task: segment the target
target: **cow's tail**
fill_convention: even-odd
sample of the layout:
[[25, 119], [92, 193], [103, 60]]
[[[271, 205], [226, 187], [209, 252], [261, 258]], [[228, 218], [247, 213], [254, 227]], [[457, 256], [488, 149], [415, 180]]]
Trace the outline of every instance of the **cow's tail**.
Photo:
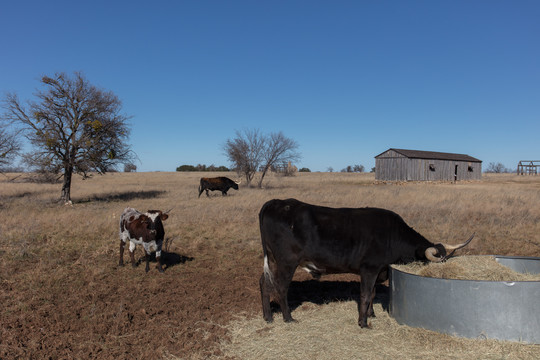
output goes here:
[[268, 202], [263, 205], [259, 214], [259, 220], [261, 239], [264, 259], [263, 270], [264, 277], [268, 284], [273, 284], [273, 275], [269, 267], [268, 256], [269, 256], [265, 239], [265, 232], [263, 228], [264, 226], [264, 214], [265, 210], [268, 205]]

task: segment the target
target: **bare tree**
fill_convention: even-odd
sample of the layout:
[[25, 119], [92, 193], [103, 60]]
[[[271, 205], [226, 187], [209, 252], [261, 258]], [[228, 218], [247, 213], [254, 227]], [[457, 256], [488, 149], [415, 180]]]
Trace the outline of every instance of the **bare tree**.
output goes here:
[[24, 107], [15, 94], [8, 94], [4, 102], [6, 113], [5, 117], [22, 125], [25, 136], [34, 147], [34, 151], [25, 155], [26, 162], [33, 167], [59, 174], [64, 178], [60, 198], [68, 203], [71, 199], [71, 183], [73, 174], [79, 174], [86, 178], [92, 170], [102, 175], [119, 163], [132, 161], [133, 155], [126, 142], [129, 136], [128, 117], [121, 113], [121, 103], [117, 96], [111, 92], [96, 88], [80, 73], [75, 73], [72, 78], [63, 73], [57, 73], [53, 77], [43, 76], [41, 82], [45, 89], [37, 92], [38, 102], [28, 102], [29, 110]]
[[285, 163], [299, 159], [300, 155], [295, 150], [299, 147], [295, 141], [284, 136], [282, 132], [277, 133], [273, 133], [267, 136], [263, 135], [259, 130], [246, 130], [242, 133], [236, 131], [236, 138], [227, 140], [224, 149], [226, 154], [237, 170], [239, 172], [245, 176], [247, 183], [249, 186], [259, 168], [262, 173], [258, 185], [261, 189], [264, 177], [271, 168], [278, 164]]
[[511, 170], [505, 167], [502, 163], [498, 162], [499, 163], [490, 162], [485, 172], [488, 173], [506, 173], [511, 172]]
[[137, 170], [137, 166], [134, 164], [130, 162], [124, 164], [124, 172], [136, 172]]
[[357, 164], [353, 166], [349, 165], [345, 168], [341, 170], [341, 172], [345, 172], [349, 173], [354, 172], [364, 172], [364, 168], [365, 169], [363, 165], [359, 165]]
[[7, 121], [2, 120], [0, 123], [0, 173], [6, 167], [12, 164], [13, 160], [17, 155], [21, 148], [20, 143], [17, 137], [17, 133], [13, 130], [10, 131], [9, 126]]
[[269, 169], [277, 164], [293, 162], [299, 159], [300, 155], [296, 150], [298, 147], [297, 143], [293, 140], [284, 136], [285, 135], [281, 132], [270, 134], [266, 139], [263, 154], [263, 162], [262, 173], [258, 184], [258, 188], [262, 188], [262, 183], [265, 176]]
[[232, 139], [228, 139], [224, 146], [224, 150], [229, 159], [234, 165], [236, 171], [244, 175], [248, 186], [253, 179], [263, 159], [265, 144], [265, 139], [258, 129], [244, 131], [243, 133], [236, 131], [236, 138]]

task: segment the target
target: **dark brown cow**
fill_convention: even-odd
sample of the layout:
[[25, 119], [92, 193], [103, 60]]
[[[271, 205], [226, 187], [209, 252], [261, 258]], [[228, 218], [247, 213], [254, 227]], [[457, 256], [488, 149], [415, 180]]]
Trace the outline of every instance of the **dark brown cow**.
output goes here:
[[209, 196], [208, 190], [212, 191], [217, 190], [221, 191], [223, 196], [227, 195], [227, 191], [232, 187], [233, 189], [238, 190], [238, 186], [239, 182], [234, 181], [226, 177], [217, 177], [213, 178], [201, 178], [200, 180], [199, 193], [198, 198], [204, 190], [206, 191], [206, 195]]
[[377, 208], [331, 208], [307, 204], [294, 199], [280, 200], [274, 199], [264, 204], [259, 214], [260, 229], [264, 259], [263, 273], [260, 279], [260, 287], [264, 320], [272, 322], [272, 313], [270, 305], [270, 293], [274, 292], [280, 305], [283, 317], [286, 322], [293, 321], [288, 304], [287, 296], [288, 288], [297, 267], [301, 267], [317, 279], [322, 275], [335, 273], [352, 273], [361, 275], [361, 282], [358, 325], [362, 327], [368, 327], [367, 316], [374, 316], [372, 304], [375, 293], [375, 283], [387, 280], [389, 265], [395, 263], [406, 263], [418, 260], [440, 262], [453, 255], [454, 251], [467, 245], [473, 237], [461, 245], [434, 244], [407, 225], [399, 215], [391, 211]]
[[131, 241], [129, 249], [132, 266], [136, 266], [134, 252], [137, 244], [142, 244], [145, 250], [146, 272], [149, 272], [149, 258], [152, 250], [156, 251], [157, 268], [159, 272], [163, 272], [161, 261], [161, 249], [165, 233], [162, 221], [167, 219], [169, 215], [159, 210], [150, 210], [144, 214], [132, 208], [126, 208], [122, 214], [120, 220], [120, 254], [119, 265], [123, 267], [123, 259], [124, 247], [127, 241]]

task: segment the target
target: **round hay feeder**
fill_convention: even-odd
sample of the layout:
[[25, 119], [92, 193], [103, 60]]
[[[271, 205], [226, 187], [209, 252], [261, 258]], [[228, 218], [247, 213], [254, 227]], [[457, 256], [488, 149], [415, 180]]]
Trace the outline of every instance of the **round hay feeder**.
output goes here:
[[[535, 344], [540, 344], [540, 281], [517, 281], [513, 282], [474, 280], [459, 280], [425, 277], [408, 273], [398, 270], [392, 266], [390, 277], [390, 313], [400, 324], [427, 329], [460, 337], [517, 341]], [[536, 274], [540, 274], [540, 257], [521, 257], [495, 256], [496, 261], [518, 272]]]

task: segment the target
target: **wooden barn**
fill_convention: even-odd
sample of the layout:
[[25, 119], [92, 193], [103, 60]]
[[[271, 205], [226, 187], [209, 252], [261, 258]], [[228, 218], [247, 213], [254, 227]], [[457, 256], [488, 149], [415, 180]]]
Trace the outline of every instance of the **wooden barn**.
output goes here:
[[392, 148], [374, 157], [376, 161], [375, 174], [376, 180], [399, 181], [447, 181], [470, 180], [481, 180], [482, 161], [468, 155], [460, 154], [425, 151], [397, 149]]

